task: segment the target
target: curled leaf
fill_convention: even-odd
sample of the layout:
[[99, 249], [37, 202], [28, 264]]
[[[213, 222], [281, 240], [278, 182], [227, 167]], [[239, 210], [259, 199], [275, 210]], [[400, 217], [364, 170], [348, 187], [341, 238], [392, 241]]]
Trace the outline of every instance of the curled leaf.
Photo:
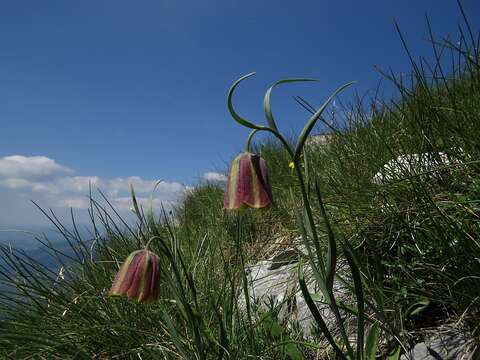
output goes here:
[[234, 82], [234, 83], [231, 87], [228, 92], [227, 99], [227, 103], [228, 109], [231, 115], [234, 119], [236, 121], [241, 125], [252, 129], [260, 129], [264, 127], [262, 126], [256, 125], [237, 114], [233, 107], [232, 99], [234, 91], [239, 84], [244, 80], [254, 75], [255, 73], [256, 72], [252, 72], [243, 76]]
[[275, 83], [266, 91], [264, 99], [264, 110], [267, 121], [270, 128], [278, 132], [278, 129], [274, 120], [273, 115], [271, 109], [271, 95], [273, 88], [277, 86], [282, 84], [296, 82], [300, 82], [317, 81], [316, 79], [304, 78], [295, 78], [293, 79], [284, 79], [280, 80]]

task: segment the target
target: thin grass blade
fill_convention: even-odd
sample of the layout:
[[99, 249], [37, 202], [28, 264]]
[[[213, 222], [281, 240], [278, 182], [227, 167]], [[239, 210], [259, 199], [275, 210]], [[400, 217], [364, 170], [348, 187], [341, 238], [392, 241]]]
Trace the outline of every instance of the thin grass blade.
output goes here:
[[350, 86], [355, 82], [350, 82], [344, 85], [343, 85], [333, 92], [329, 97], [317, 111], [307, 122], [297, 140], [296, 147], [294, 153], [294, 159], [298, 161], [306, 140], [313, 128], [317, 121], [320, 117], [323, 112], [336, 95]]

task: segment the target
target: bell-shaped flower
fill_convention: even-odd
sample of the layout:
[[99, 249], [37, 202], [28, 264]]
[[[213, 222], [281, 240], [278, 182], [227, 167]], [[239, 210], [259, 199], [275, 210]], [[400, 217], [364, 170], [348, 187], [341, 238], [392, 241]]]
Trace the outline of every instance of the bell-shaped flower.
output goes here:
[[237, 156], [233, 161], [230, 167], [224, 198], [224, 208], [228, 210], [239, 210], [248, 207], [257, 209], [267, 207], [272, 201], [271, 188], [269, 182], [266, 164], [265, 160], [259, 156], [248, 152], [244, 152]]
[[158, 299], [159, 291], [159, 257], [149, 250], [143, 249], [134, 252], [130, 254], [120, 268], [116, 275], [109, 293], [111, 295], [127, 296], [129, 299], [138, 301], [140, 303], [147, 303], [152, 302]]

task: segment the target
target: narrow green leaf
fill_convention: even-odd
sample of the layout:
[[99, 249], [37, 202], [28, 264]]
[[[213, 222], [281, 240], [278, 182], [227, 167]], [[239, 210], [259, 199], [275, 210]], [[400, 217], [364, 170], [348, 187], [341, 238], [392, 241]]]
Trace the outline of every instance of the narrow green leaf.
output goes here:
[[227, 99], [227, 103], [228, 109], [231, 115], [234, 119], [236, 121], [241, 125], [252, 129], [260, 129], [265, 127], [254, 124], [238, 115], [234, 109], [232, 101], [233, 93], [237, 86], [244, 80], [254, 75], [255, 73], [256, 72], [252, 72], [243, 76], [234, 82], [234, 83], [231, 87], [228, 92]]
[[358, 310], [353, 306], [351, 306], [343, 302], [339, 301], [336, 302], [336, 303], [339, 309], [341, 309], [357, 317], [358, 317]]
[[322, 303], [326, 303], [325, 299], [326, 300], [324, 295], [320, 293], [310, 293], [310, 295], [313, 301]]
[[251, 152], [251, 144], [253, 137], [259, 130], [260, 129], [253, 129], [249, 134], [247, 138], [246, 143], [245, 149], [247, 152]]
[[308, 254], [309, 263], [313, 273], [315, 279], [321, 291], [325, 298], [327, 303], [329, 303], [329, 298], [325, 281], [325, 278], [323, 262], [317, 265], [314, 261], [315, 256], [312, 251], [309, 243], [308, 238], [307, 231], [305, 227], [305, 223], [300, 213], [298, 216], [300, 228], [301, 233], [304, 244], [307, 250]]
[[305, 180], [307, 192], [308, 197], [310, 198], [311, 179], [310, 174], [309, 157], [308, 152], [304, 149], [303, 153], [304, 173]]
[[163, 180], [159, 180], [155, 185], [153, 190], [149, 197], [147, 209], [147, 218], [148, 226], [150, 230], [156, 236], [160, 236], [160, 234], [157, 227], [155, 223], [153, 211], [153, 195], [155, 191], [158, 186]]
[[317, 199], [319, 203], [321, 214], [324, 220], [326, 229], [327, 231], [328, 239], [327, 258], [326, 275], [325, 279], [328, 291], [332, 291], [337, 259], [336, 243], [333, 231], [330, 224], [324, 205], [320, 190], [319, 188], [318, 181], [315, 181], [315, 188]]
[[387, 356], [386, 360], [399, 360], [401, 351], [401, 347], [399, 346], [398, 346], [396, 348], [391, 354], [387, 355]]
[[152, 193], [149, 197], [148, 201], [147, 214], [147, 219], [148, 225], [151, 231], [156, 235], [156, 228], [153, 213], [153, 195]]
[[323, 112], [336, 95], [353, 84], [355, 82], [350, 82], [336, 89], [311, 118], [307, 122], [298, 138], [294, 154], [294, 159], [298, 161], [306, 140], [317, 121], [320, 117]]
[[300, 82], [319, 81], [315, 79], [303, 78], [296, 78], [294, 79], [284, 79], [280, 80], [275, 83], [266, 91], [264, 99], [264, 110], [267, 121], [270, 128], [278, 132], [278, 128], [277, 128], [271, 109], [271, 95], [273, 88], [279, 85], [287, 83]]
[[346, 356], [342, 352], [336, 343], [320, 313], [314, 302], [311, 297], [307, 286], [304, 278], [303, 265], [303, 260], [300, 260], [298, 267], [298, 275], [299, 283], [302, 294], [309, 309], [311, 313], [317, 324], [327, 340], [333, 348], [339, 359], [343, 359], [347, 360]]
[[271, 314], [269, 314], [264, 320], [266, 324], [266, 326], [270, 334], [273, 338], [281, 338], [281, 337], [284, 333], [283, 329], [280, 325], [277, 320], [273, 318]]
[[[315, 249], [315, 256], [318, 262], [318, 267], [322, 275], [322, 278], [325, 278], [325, 273], [326, 273], [322, 250], [318, 241], [315, 241], [315, 235], [314, 233], [315, 229], [313, 229], [308, 218], [306, 207], [304, 206], [302, 210], [302, 217], [303, 215], [302, 221], [303, 227], [305, 230], [305, 235], [306, 235], [305, 239], [312, 239]], [[311, 257], [313, 262], [314, 257]]]
[[292, 360], [303, 360], [305, 359], [303, 355], [299, 350], [295, 343], [289, 343], [285, 345], [285, 351], [290, 358]]
[[375, 360], [375, 356], [377, 348], [380, 330], [380, 329], [377, 323], [375, 323], [370, 330], [368, 335], [367, 338], [365, 348], [365, 359], [368, 360]]
[[407, 318], [415, 315], [419, 313], [425, 309], [430, 303], [430, 300], [429, 300], [425, 298], [418, 301], [413, 304], [407, 309], [405, 317]]
[[[357, 303], [357, 310], [358, 314], [357, 319], [357, 356], [358, 360], [363, 360], [364, 335], [364, 325], [365, 321], [364, 306], [365, 306], [364, 295], [360, 271], [359, 270], [354, 260], [352, 253], [353, 253], [353, 249], [347, 244], [344, 250], [344, 254], [346, 258], [352, 273], [353, 280]], [[368, 346], [368, 339], [367, 344]]]
[[193, 358], [190, 353], [185, 346], [183, 342], [180, 334], [177, 330], [173, 322], [171, 321], [170, 316], [165, 313], [164, 313], [159, 316], [161, 316], [164, 323], [168, 329], [169, 331], [169, 336], [175, 346], [176, 349], [181, 356], [185, 359], [189, 359]]
[[130, 189], [132, 200], [133, 205], [135, 214], [136, 214], [139, 219], [142, 220], [141, 214], [136, 198], [133, 186], [134, 185], [130, 183]]

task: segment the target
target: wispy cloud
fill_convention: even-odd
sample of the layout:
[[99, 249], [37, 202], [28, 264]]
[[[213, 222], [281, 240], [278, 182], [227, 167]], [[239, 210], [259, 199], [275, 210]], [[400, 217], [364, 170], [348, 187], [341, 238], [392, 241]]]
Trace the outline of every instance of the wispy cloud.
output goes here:
[[202, 175], [202, 178], [207, 181], [214, 182], [218, 182], [223, 183], [227, 181], [227, 177], [224, 174], [216, 172], [207, 172]]
[[75, 175], [71, 169], [45, 156], [31, 156], [13, 155], [0, 158], [0, 198], [8, 200], [7, 206], [0, 207], [0, 223], [19, 224], [36, 223], [31, 210], [33, 207], [29, 200], [33, 200], [39, 203], [43, 208], [51, 208], [61, 212], [69, 208], [78, 209], [87, 209], [89, 205], [88, 195], [90, 187], [94, 189], [99, 188], [106, 195], [111, 203], [121, 211], [129, 211], [131, 204], [131, 199], [129, 193], [131, 183], [133, 185], [140, 204], [146, 206], [149, 197], [156, 186], [153, 204], [154, 208], [159, 209], [162, 204], [169, 207], [178, 202], [189, 188], [178, 182], [173, 182], [144, 179], [139, 176], [135, 176], [112, 178], [104, 178], [97, 176], [87, 176]]

